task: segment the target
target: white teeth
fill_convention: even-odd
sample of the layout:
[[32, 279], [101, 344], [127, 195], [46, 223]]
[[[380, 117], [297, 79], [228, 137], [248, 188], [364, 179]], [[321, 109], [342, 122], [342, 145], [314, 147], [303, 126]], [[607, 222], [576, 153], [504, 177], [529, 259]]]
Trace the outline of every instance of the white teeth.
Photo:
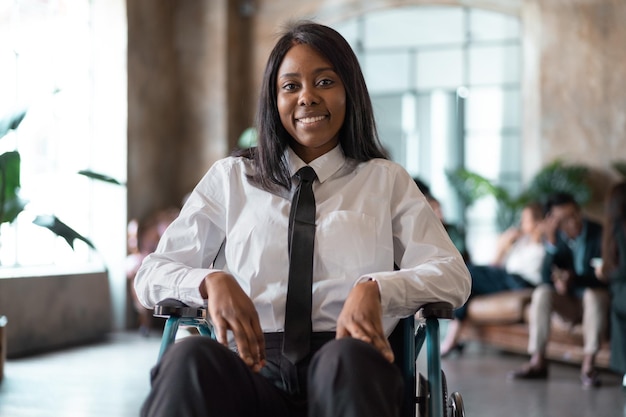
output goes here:
[[324, 119], [326, 117], [324, 116], [317, 116], [315, 117], [308, 117], [300, 119], [298, 120], [302, 123], [308, 124], [309, 123], [313, 123]]

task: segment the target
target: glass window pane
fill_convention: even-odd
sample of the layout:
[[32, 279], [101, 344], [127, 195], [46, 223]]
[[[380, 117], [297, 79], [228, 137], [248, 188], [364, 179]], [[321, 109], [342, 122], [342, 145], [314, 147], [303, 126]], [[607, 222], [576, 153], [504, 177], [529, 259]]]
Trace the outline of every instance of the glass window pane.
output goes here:
[[478, 9], [470, 9], [470, 28], [471, 38], [476, 41], [485, 40], [489, 40], [516, 39], [520, 37], [520, 21], [516, 17], [495, 12]]
[[461, 49], [446, 49], [442, 50], [437, 50], [420, 52], [417, 54], [416, 85], [418, 89], [447, 88], [455, 89], [459, 86], [463, 84], [463, 53]]
[[402, 91], [410, 88], [409, 79], [409, 53], [379, 53], [381, 54], [368, 53], [362, 60], [363, 71], [370, 92], [379, 92]]
[[401, 118], [403, 113], [402, 100], [402, 96], [398, 95], [382, 95], [380, 96], [372, 95], [372, 103], [374, 110], [376, 122], [381, 141], [385, 148], [390, 154], [392, 160], [399, 162], [404, 160], [402, 158], [404, 154], [402, 124]]
[[520, 58], [520, 50], [519, 45], [499, 45], [497, 46], [474, 46], [469, 48], [469, 84], [476, 84], [514, 83], [519, 82], [521, 65]]
[[497, 178], [499, 170], [499, 164], [497, 163], [500, 153], [500, 139], [499, 135], [478, 135], [466, 134], [465, 141], [465, 166], [467, 170], [477, 173], [487, 178], [492, 179]]
[[331, 26], [336, 30], [344, 37], [356, 52], [358, 52], [356, 46], [360, 39], [359, 32], [359, 28], [361, 20], [358, 18], [354, 18], [356, 19], [351, 19], [340, 22]]
[[465, 37], [463, 13], [463, 9], [456, 7], [414, 7], [396, 8], [368, 14], [364, 17], [365, 27], [364, 48], [374, 48], [405, 47], [414, 46], [463, 42]]
[[519, 89], [484, 88], [476, 87], [470, 89], [466, 102], [465, 125], [466, 129], [471, 130], [499, 130], [503, 128], [520, 128], [521, 108], [521, 101]]
[[491, 180], [498, 180], [502, 172], [506, 172], [508, 175], [520, 173], [519, 142], [519, 135], [516, 131], [515, 133], [499, 134], [478, 134], [467, 133], [465, 139], [466, 148], [465, 161], [465, 167], [470, 171], [475, 172]]

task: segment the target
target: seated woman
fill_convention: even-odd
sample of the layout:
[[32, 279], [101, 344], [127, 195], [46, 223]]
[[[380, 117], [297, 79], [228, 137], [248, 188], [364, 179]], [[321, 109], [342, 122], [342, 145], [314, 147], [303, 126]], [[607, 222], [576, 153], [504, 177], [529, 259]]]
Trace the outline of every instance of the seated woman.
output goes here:
[[[501, 235], [498, 244], [495, 258], [491, 265], [477, 265], [469, 264], [468, 268], [472, 277], [472, 287], [469, 302], [473, 296], [527, 288], [533, 288], [541, 282], [541, 269], [545, 251], [542, 240], [543, 232], [542, 222], [543, 218], [543, 209], [541, 204], [533, 202], [526, 205], [522, 210], [519, 228], [510, 228]], [[441, 356], [445, 357], [455, 350], [462, 351], [463, 345], [458, 342], [462, 327], [462, 322], [466, 316], [467, 303], [455, 311], [455, 319], [450, 322], [446, 335], [441, 347]]]

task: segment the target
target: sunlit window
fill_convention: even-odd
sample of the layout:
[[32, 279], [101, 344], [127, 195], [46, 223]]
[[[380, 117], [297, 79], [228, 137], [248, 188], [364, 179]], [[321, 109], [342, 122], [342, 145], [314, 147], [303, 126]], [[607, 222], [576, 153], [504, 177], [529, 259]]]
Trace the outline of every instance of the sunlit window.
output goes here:
[[[481, 247], [483, 238], [491, 238], [497, 234], [495, 201], [484, 198], [465, 212], [445, 174], [446, 170], [463, 167], [495, 181], [515, 193], [521, 186], [520, 142], [521, 96], [520, 92], [521, 64], [520, 23], [517, 17], [479, 9], [441, 6], [409, 6], [374, 11], [334, 25], [349, 41], [359, 57], [372, 98], [381, 139], [393, 158], [411, 173], [429, 184], [434, 195], [441, 201], [446, 219], [451, 222], [466, 222], [470, 246]], [[477, 250], [475, 261], [483, 260]]]
[[[26, 115], [21, 124], [0, 140], [0, 153], [17, 149], [21, 156], [21, 185], [20, 196], [30, 202], [14, 223], [3, 223], [0, 229], [0, 262], [2, 266], [65, 265], [86, 263], [101, 256], [108, 245], [105, 231], [125, 222], [126, 122], [125, 40], [126, 35], [124, 2], [119, 0], [55, 0], [0, 0], [0, 118], [25, 108]], [[74, 241], [74, 250], [64, 240], [47, 229], [33, 224], [35, 216], [53, 215], [95, 244], [96, 252], [80, 240]], [[99, 172], [119, 179], [122, 185], [101, 184], [77, 173], [81, 170]], [[102, 217], [104, 206], [109, 213]]]

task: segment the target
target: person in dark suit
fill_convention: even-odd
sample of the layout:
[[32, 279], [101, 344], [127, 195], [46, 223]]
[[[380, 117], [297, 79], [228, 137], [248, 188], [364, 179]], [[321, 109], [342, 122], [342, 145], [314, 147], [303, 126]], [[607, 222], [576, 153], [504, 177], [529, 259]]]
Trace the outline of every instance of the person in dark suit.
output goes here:
[[607, 195], [605, 207], [605, 213], [603, 233], [603, 252], [602, 259], [596, 266], [596, 273], [598, 277], [608, 282], [610, 286], [611, 298], [610, 332], [611, 336], [610, 345], [611, 349], [610, 364], [611, 369], [624, 375], [622, 384], [626, 389], [626, 180], [613, 186]]
[[546, 220], [545, 239], [546, 253], [542, 269], [543, 284], [538, 286], [533, 292], [529, 321], [529, 341], [528, 350], [531, 355], [530, 362], [519, 369], [510, 373], [509, 377], [513, 379], [542, 379], [548, 377], [548, 369], [545, 353], [550, 331], [551, 313], [555, 312], [565, 321], [573, 324], [582, 322], [584, 342], [584, 356], [581, 368], [581, 381], [585, 389], [601, 385], [594, 364], [602, 336], [605, 330], [608, 313], [609, 295], [606, 284], [596, 276], [591, 260], [601, 256], [602, 229], [601, 225], [583, 216], [582, 210], [572, 195], [565, 193], [556, 193], [549, 198], [546, 205]]

